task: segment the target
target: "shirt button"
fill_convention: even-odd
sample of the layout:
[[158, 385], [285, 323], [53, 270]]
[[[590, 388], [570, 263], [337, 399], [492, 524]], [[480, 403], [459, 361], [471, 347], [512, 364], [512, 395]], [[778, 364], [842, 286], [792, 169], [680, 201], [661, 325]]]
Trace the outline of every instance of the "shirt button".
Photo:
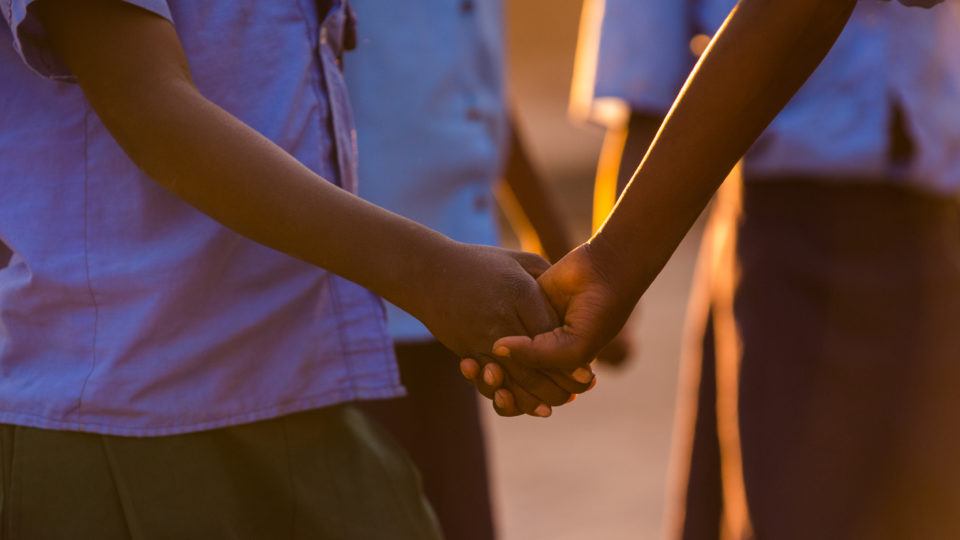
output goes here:
[[476, 107], [468, 107], [466, 114], [467, 119], [471, 121], [478, 121], [482, 120], [483, 116], [480, 110]]
[[468, 14], [472, 13], [474, 9], [474, 4], [473, 0], [461, 0], [460, 5], [460, 9], [461, 13]]

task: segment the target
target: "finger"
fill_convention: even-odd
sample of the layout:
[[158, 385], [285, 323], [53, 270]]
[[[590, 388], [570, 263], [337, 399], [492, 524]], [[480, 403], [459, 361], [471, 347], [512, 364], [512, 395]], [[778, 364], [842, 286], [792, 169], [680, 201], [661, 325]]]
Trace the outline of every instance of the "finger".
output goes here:
[[579, 394], [587, 391], [591, 382], [594, 380], [595, 375], [589, 365], [579, 367], [570, 373], [552, 370], [548, 371], [540, 370], [551, 379], [556, 386], [571, 394]]
[[488, 399], [493, 400], [495, 392], [500, 385], [493, 386], [486, 383], [481, 375], [482, 371], [479, 362], [473, 359], [462, 359], [460, 365], [461, 373], [472, 383], [479, 393]]
[[504, 417], [514, 417], [524, 414], [517, 409], [513, 395], [509, 390], [503, 389], [498, 389], [493, 397], [494, 409], [497, 414]]
[[507, 359], [503, 361], [503, 366], [511, 382], [535, 398], [538, 402], [553, 406], [558, 406], [567, 402], [571, 393], [560, 386], [547, 374], [540, 371], [520, 364], [514, 361]]
[[535, 335], [542, 332], [546, 332], [562, 325], [562, 321], [541, 287], [530, 287], [522, 292], [516, 306], [520, 324], [522, 325], [527, 335]]
[[544, 333], [538, 334], [532, 338], [524, 336], [513, 336], [501, 338], [494, 343], [493, 354], [499, 357], [510, 358], [524, 364], [549, 370], [554, 369], [573, 370], [593, 360], [594, 356], [593, 351], [594, 347], [584, 339], [571, 333], [567, 325]]
[[552, 412], [552, 408], [548, 405], [522, 387], [514, 383], [509, 377], [505, 386], [513, 395], [514, 401], [518, 410], [525, 414], [540, 417], [548, 417]]
[[497, 362], [489, 362], [484, 365], [482, 373], [483, 380], [485, 384], [493, 388], [502, 388], [505, 378], [502, 367]]
[[473, 382], [480, 372], [480, 368], [479, 363], [475, 360], [470, 358], [466, 358], [461, 360], [459, 365], [461, 373], [466, 380]]

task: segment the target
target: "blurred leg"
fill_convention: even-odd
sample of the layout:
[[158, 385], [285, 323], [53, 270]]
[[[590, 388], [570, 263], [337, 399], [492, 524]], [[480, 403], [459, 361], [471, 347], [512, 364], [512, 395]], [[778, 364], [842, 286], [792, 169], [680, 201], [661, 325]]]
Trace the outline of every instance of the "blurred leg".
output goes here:
[[398, 345], [397, 352], [402, 380], [408, 391], [408, 397], [392, 400], [362, 403], [363, 409], [385, 427], [409, 453], [421, 472], [425, 491], [436, 512], [446, 537], [458, 540], [489, 540], [495, 537], [488, 485], [486, 452], [475, 389], [464, 381], [458, 370], [458, 358], [437, 342], [421, 344]]

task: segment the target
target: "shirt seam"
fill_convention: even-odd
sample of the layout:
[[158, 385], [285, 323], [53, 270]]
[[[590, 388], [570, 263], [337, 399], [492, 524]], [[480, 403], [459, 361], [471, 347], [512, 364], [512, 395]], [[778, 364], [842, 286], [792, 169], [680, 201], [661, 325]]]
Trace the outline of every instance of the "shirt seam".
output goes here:
[[333, 311], [337, 314], [338, 326], [336, 334], [339, 347], [338, 356], [341, 360], [349, 380], [349, 387], [351, 392], [356, 392], [356, 386], [355, 375], [348, 354], [349, 349], [345, 340], [345, 335], [346, 329], [341, 326], [342, 318], [342, 306], [339, 294], [339, 280], [334, 276], [327, 272], [328, 283], [331, 285], [330, 295]]
[[88, 372], [82, 382], [75, 410], [76, 416], [81, 416], [84, 393], [97, 365], [98, 334], [100, 311], [91, 278], [89, 240], [89, 158], [88, 154], [89, 142], [89, 118], [91, 111], [89, 105], [85, 103], [84, 120], [84, 150], [83, 154], [84, 164], [84, 191], [83, 214], [83, 255], [86, 284], [93, 310], [93, 331], [91, 347], [91, 364]]

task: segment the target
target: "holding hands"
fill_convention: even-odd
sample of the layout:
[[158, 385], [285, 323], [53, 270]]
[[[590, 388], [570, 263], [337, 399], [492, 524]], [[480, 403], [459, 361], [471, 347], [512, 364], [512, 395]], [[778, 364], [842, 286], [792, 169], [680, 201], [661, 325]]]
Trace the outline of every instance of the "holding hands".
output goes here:
[[590, 387], [594, 377], [588, 366], [578, 370], [576, 365], [553, 366], [548, 363], [530, 364], [508, 358], [497, 358], [492, 353], [496, 339], [505, 336], [525, 336], [549, 333], [561, 322], [535, 280], [550, 268], [548, 263], [536, 255], [483, 246], [454, 243], [437, 253], [425, 276], [410, 288], [428, 288], [410, 296], [426, 299], [411, 310], [445, 346], [461, 357], [474, 359], [463, 369], [482, 395], [493, 401], [498, 414], [505, 416], [524, 414], [545, 417], [551, 414], [551, 408], [571, 401], [574, 394], [582, 393]]
[[[561, 388], [587, 365], [623, 326], [643, 292], [655, 278], [730, 170], [830, 50], [856, 5], [856, 0], [795, 0], [779, 2], [743, 0], [732, 13], [696, 66], [629, 185], [594, 239], [572, 251], [551, 268], [531, 271], [549, 302], [533, 293], [532, 278], [515, 278], [513, 295], [503, 297], [516, 303], [511, 307], [500, 306], [501, 320], [510, 323], [484, 327], [491, 348], [483, 348], [484, 343], [453, 349], [464, 358], [460, 369], [488, 396], [502, 379], [508, 392], [495, 392], [501, 414], [505, 412], [510, 391], [523, 412], [527, 412], [532, 398], [560, 397], [531, 391], [524, 373], [540, 374]], [[470, 268], [495, 269], [485, 279], [495, 290], [498, 267], [478, 263]], [[905, 4], [926, 6], [938, 3], [932, 0], [899, 0]], [[560, 317], [562, 324], [548, 324], [551, 307]], [[481, 303], [467, 307], [475, 312], [486, 306]], [[505, 375], [492, 363], [494, 359], [506, 369]]]
[[589, 243], [581, 245], [539, 276], [538, 282], [555, 310], [562, 315], [562, 325], [532, 337], [512, 336], [499, 339], [494, 345], [494, 353], [528, 365], [546, 369], [573, 369], [590, 363], [608, 343], [612, 341], [623, 327], [632, 312], [637, 300], [615, 282], [603, 263], [603, 255], [595, 245]]
[[[529, 401], [522, 388], [520, 394], [513, 394], [514, 388], [510, 386], [497, 390], [502, 380], [511, 379], [510, 372], [519, 368], [549, 374], [555, 380], [564, 381], [589, 382], [592, 389], [593, 377], [589, 367], [590, 363], [607, 344], [616, 337], [632, 312], [637, 300], [615, 284], [605, 270], [604, 256], [595, 245], [584, 244], [574, 250], [553, 266], [531, 273], [538, 276], [537, 281], [551, 308], [562, 316], [537, 331], [528, 327], [526, 333], [507, 335], [497, 340], [492, 347], [493, 356], [479, 354], [479, 358], [467, 357], [461, 363], [461, 370], [486, 396], [493, 388], [496, 408], [501, 415], [509, 411], [515, 397], [517, 405]], [[501, 365], [507, 370], [507, 376], [502, 375]], [[542, 299], [535, 308], [543, 309]], [[530, 305], [524, 309], [531, 310], [536, 306]]]

